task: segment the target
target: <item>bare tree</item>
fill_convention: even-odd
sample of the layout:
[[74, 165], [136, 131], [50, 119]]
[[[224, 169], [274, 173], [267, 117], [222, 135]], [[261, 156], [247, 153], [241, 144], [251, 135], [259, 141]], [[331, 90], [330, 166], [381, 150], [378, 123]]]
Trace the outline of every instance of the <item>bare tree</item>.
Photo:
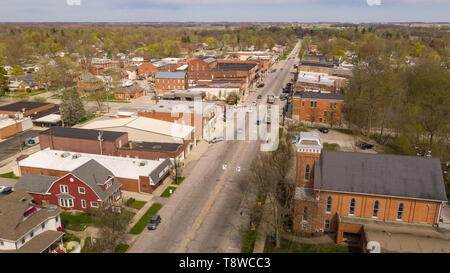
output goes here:
[[281, 242], [280, 237], [281, 232], [287, 223], [292, 219], [293, 207], [293, 198], [295, 191], [295, 185], [294, 150], [292, 144], [289, 142], [290, 136], [286, 135], [280, 141], [277, 151], [270, 152], [260, 152], [251, 164], [249, 176], [249, 180], [258, 187], [259, 193], [267, 197], [267, 203], [272, 211], [272, 217], [269, 219], [263, 219], [275, 230], [276, 240], [276, 246], [279, 247]]

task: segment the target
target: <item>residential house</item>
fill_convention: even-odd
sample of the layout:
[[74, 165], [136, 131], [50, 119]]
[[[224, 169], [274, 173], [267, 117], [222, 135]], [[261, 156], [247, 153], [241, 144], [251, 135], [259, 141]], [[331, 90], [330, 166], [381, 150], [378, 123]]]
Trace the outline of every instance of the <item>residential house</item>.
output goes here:
[[53, 206], [45, 207], [37, 205], [32, 202], [32, 196], [21, 189], [17, 189], [5, 188], [0, 193], [0, 253], [46, 253], [51, 252], [62, 244], [62, 238], [64, 234], [62, 231], [62, 226], [60, 217], [61, 209]]
[[65, 210], [80, 210], [82, 211], [87, 209], [114, 206], [121, 197], [120, 189], [122, 185], [109, 169], [106, 168], [93, 159], [89, 161], [69, 172], [61, 177], [24, 174], [18, 181], [15, 187], [26, 191], [33, 197], [33, 201], [39, 205], [56, 205]]
[[144, 96], [144, 91], [142, 87], [137, 84], [136, 84], [129, 86], [125, 86], [119, 87], [113, 90], [114, 94], [114, 98], [120, 100], [125, 100], [136, 99], [141, 97]]
[[[58, 150], [52, 150], [48, 148], [30, 155], [26, 158], [22, 158], [18, 161], [19, 175], [37, 175], [59, 177], [63, 177], [72, 172], [89, 161], [93, 159], [110, 171], [113, 175], [122, 184], [121, 190], [139, 192], [152, 193], [169, 174], [169, 169], [172, 164], [169, 159], [159, 160], [150, 160], [128, 157], [112, 156], [84, 153], [71, 152]], [[98, 179], [97, 183], [104, 182], [103, 179]]]

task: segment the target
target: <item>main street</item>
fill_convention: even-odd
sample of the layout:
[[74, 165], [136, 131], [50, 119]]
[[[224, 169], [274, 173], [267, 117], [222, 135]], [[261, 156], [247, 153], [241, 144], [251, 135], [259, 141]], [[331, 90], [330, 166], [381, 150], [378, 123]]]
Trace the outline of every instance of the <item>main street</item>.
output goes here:
[[[249, 183], [247, 179], [249, 166], [260, 149], [260, 141], [236, 140], [230, 140], [208, 145], [208, 149], [201, 158], [196, 161], [191, 161], [184, 169], [183, 174], [186, 178], [159, 212], [163, 220], [156, 230], [150, 231], [146, 230], [139, 236], [131, 247], [129, 252], [161, 252], [165, 253], [186, 252], [241, 252], [241, 241], [239, 229], [243, 224], [248, 224], [250, 219], [250, 209], [254, 204], [255, 190]], [[296, 59], [280, 61], [275, 67], [277, 72], [268, 74], [265, 80], [265, 87], [252, 94], [243, 103], [248, 106], [252, 101], [257, 101], [256, 97], [261, 94], [264, 98], [259, 101], [264, 102], [267, 94], [279, 95], [283, 86], [291, 79], [290, 71]], [[300, 47], [299, 42], [290, 55], [296, 56]]]

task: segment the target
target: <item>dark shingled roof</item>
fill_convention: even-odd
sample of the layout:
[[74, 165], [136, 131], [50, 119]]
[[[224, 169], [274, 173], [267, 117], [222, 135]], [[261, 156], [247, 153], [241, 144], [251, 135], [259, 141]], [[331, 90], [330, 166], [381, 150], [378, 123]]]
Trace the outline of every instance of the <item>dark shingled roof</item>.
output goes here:
[[302, 60], [301, 63], [301, 65], [308, 66], [315, 66], [324, 67], [333, 68], [334, 66], [334, 64], [329, 62], [324, 62], [320, 61], [318, 62], [314, 61]]
[[26, 112], [27, 111], [41, 107], [47, 105], [52, 104], [50, 103], [46, 103], [36, 102], [23, 100], [17, 102], [1, 106], [0, 107], [0, 111], [18, 112], [22, 112], [22, 110], [24, 107]]
[[[170, 160], [170, 159], [167, 158], [151, 172], [150, 176], [152, 180], [155, 184], [159, 184], [157, 183], [161, 182], [162, 177], [164, 177], [170, 170], [170, 168], [172, 164]], [[162, 176], [160, 178], [159, 174], [167, 167], [168, 167], [168, 170], [164, 172]]]
[[344, 98], [343, 94], [339, 93], [329, 93], [315, 92], [306, 91], [302, 92], [296, 92], [295, 91], [294, 96], [299, 96], [304, 99], [314, 99], [333, 100], [344, 100]]
[[248, 71], [255, 67], [255, 66], [259, 66], [257, 64], [245, 63], [232, 63], [218, 62], [215, 69], [213, 70], [220, 71], [226, 71], [233, 70], [244, 71]]
[[[112, 172], [99, 163], [93, 159], [82, 165], [71, 172], [75, 176], [91, 187], [93, 191], [97, 194], [100, 199], [104, 201], [121, 187], [121, 184], [113, 174]], [[105, 191], [101, 189], [100, 185], [102, 185], [106, 182], [108, 177], [114, 177], [113, 185]]]
[[98, 140], [99, 132], [103, 132], [102, 137], [104, 141], [114, 141], [118, 138], [127, 133], [123, 132], [108, 131], [104, 131], [89, 129], [71, 128], [65, 127], [61, 127], [52, 127], [49, 129], [39, 133], [39, 135], [52, 135], [58, 137], [78, 138], [83, 139]]
[[19, 188], [25, 190], [26, 192], [33, 193], [46, 193], [54, 181], [58, 180], [60, 178], [50, 176], [34, 175], [24, 174], [18, 181], [15, 186], [15, 188]]
[[374, 154], [350, 152], [322, 151], [320, 162], [315, 164], [314, 181], [314, 186], [315, 190], [345, 192], [386, 196], [443, 201], [447, 201], [446, 195], [440, 162], [439, 158], [428, 158], [412, 156], [404, 156], [384, 154]]

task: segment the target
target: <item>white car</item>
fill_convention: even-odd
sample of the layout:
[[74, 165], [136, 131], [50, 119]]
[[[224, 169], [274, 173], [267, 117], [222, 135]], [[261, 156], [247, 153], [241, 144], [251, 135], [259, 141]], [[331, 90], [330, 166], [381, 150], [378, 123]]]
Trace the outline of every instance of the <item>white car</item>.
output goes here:
[[253, 106], [257, 106], [257, 102], [255, 101], [253, 101], [252, 104]]
[[247, 108], [247, 112], [250, 112], [248, 113], [253, 112], [253, 106], [252, 108], [251, 106]]

